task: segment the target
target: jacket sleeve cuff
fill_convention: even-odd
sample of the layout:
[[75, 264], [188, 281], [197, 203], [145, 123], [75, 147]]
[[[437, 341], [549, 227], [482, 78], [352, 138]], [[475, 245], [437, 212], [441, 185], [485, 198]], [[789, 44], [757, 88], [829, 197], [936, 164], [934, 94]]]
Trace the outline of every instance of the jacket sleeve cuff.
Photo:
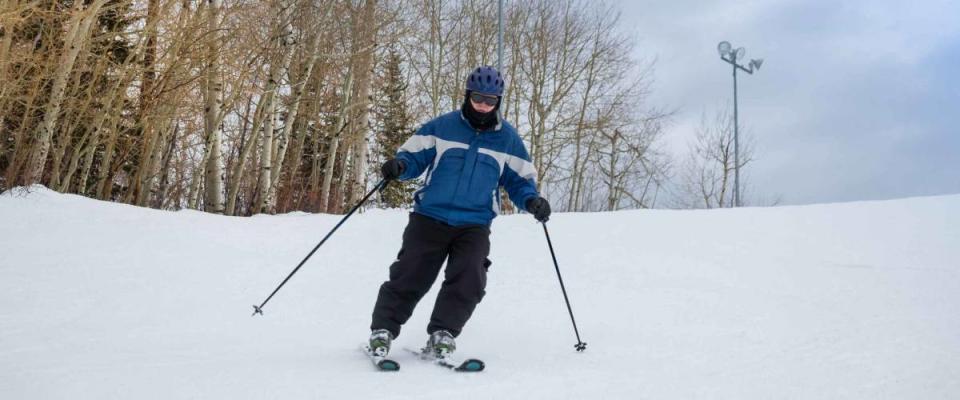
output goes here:
[[527, 208], [527, 204], [532, 200], [538, 197], [540, 195], [536, 194], [531, 194], [526, 197], [522, 200], [522, 204], [518, 206], [524, 211], [529, 212]]

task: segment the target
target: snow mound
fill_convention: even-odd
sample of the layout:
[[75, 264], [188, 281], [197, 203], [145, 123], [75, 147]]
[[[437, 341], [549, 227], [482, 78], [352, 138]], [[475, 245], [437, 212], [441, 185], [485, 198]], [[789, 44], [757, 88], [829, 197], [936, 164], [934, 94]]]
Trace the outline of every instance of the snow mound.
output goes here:
[[[222, 217], [193, 211], [169, 212], [96, 201], [35, 186], [0, 196], [0, 398], [69, 398], [376, 399], [679, 398], [766, 399], [772, 398], [951, 399], [960, 391], [960, 264], [960, 195], [882, 201], [768, 208], [689, 211], [646, 210], [588, 214], [556, 214], [548, 225], [586, 351], [574, 352], [576, 342], [541, 226], [528, 215], [503, 216], [494, 222], [488, 293], [457, 342], [462, 354], [486, 360], [487, 372], [457, 376], [397, 351], [400, 373], [377, 373], [357, 349], [365, 339], [376, 293], [399, 247], [407, 214], [398, 210], [371, 210], [353, 216], [264, 308], [265, 315], [251, 318], [251, 305], [260, 303], [342, 216], [297, 213], [253, 218]], [[396, 348], [421, 346], [436, 290], [424, 299], [396, 343]]]

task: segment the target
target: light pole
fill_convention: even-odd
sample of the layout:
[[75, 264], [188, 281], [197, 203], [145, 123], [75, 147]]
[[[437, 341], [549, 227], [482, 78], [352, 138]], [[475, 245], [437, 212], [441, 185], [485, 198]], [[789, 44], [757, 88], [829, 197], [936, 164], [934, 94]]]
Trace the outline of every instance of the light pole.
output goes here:
[[734, 161], [735, 165], [734, 196], [734, 203], [735, 207], [741, 207], [739, 183], [739, 166], [738, 119], [737, 92], [737, 70], [739, 69], [750, 74], [759, 69], [763, 63], [763, 59], [751, 59], [746, 68], [736, 62], [745, 57], [745, 49], [741, 47], [734, 50], [731, 44], [725, 40], [719, 43], [717, 48], [722, 60], [732, 65], [733, 70], [734, 106]]
[[498, 5], [498, 48], [497, 69], [503, 74], [503, 34], [504, 30], [503, 23], [503, 0], [499, 0]]
[[[503, 24], [504, 20], [503, 12], [504, 0], [499, 0], [498, 5], [498, 36], [497, 59], [497, 69], [503, 77], [504, 72], [503, 67], [503, 40], [504, 28]], [[500, 107], [497, 111], [499, 115], [502, 115], [502, 109], [504, 108], [503, 99], [501, 99]]]

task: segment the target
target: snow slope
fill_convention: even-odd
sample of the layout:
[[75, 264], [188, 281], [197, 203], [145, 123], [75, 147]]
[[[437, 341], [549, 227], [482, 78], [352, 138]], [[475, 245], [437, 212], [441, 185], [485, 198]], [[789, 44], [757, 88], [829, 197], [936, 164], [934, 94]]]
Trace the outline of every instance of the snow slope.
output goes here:
[[[548, 224], [581, 334], [589, 346], [585, 353], [574, 352], [574, 336], [541, 227], [528, 215], [500, 217], [493, 225], [493, 248], [487, 296], [457, 342], [463, 355], [483, 357], [489, 368], [479, 375], [452, 374], [397, 351], [400, 373], [376, 373], [357, 349], [368, 334], [369, 317], [376, 293], [398, 248], [407, 216], [403, 211], [371, 210], [350, 219], [264, 308], [265, 315], [251, 318], [251, 305], [260, 303], [341, 217], [303, 214], [233, 218], [188, 211], [166, 212], [91, 200], [35, 187], [30, 194], [3, 194], [0, 203], [0, 399], [474, 399], [693, 399], [956, 399], [960, 393], [960, 195], [810, 206], [701, 211], [641, 211], [555, 215]], [[419, 347], [436, 291], [423, 300], [395, 346]]]

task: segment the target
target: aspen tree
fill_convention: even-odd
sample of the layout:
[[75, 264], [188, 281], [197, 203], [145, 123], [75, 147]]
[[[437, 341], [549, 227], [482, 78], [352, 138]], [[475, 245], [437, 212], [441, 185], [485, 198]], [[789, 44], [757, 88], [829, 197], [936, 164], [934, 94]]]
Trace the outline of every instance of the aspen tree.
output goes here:
[[71, 12], [72, 13], [64, 43], [65, 47], [54, 77], [49, 101], [45, 109], [44, 117], [39, 127], [35, 149], [28, 165], [25, 180], [27, 184], [37, 183], [41, 180], [56, 125], [59, 119], [60, 110], [63, 102], [67, 83], [78, 55], [88, 39], [91, 25], [96, 18], [97, 13], [108, 0], [96, 0], [84, 7], [83, 2], [76, 2]]
[[224, 204], [222, 189], [221, 151], [222, 129], [221, 118], [223, 85], [220, 74], [219, 45], [221, 40], [219, 31], [220, 13], [222, 6], [222, 0], [207, 0], [207, 13], [208, 33], [211, 37], [208, 42], [206, 73], [204, 79], [205, 87], [203, 91], [205, 104], [204, 124], [204, 132], [206, 140], [204, 186], [204, 209], [209, 212], [216, 213], [223, 213]]

